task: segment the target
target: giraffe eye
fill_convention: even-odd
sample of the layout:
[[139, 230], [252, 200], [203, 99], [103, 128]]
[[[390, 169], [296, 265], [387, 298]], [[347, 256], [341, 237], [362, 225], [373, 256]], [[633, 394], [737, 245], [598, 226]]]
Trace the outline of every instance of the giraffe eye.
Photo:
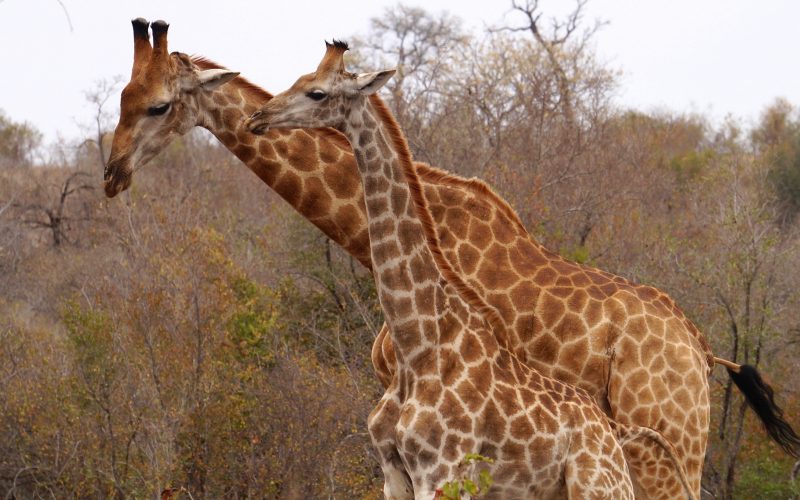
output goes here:
[[315, 101], [319, 101], [323, 100], [328, 95], [324, 91], [317, 89], [311, 91], [306, 94], [309, 98]]
[[159, 105], [148, 108], [147, 113], [150, 116], [156, 116], [165, 114], [169, 109], [171, 105], [167, 103]]

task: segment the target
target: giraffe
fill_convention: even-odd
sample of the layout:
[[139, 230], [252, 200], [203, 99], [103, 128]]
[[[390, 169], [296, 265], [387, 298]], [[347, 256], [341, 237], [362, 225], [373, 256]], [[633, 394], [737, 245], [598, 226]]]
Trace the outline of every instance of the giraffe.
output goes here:
[[[512, 208], [480, 180], [460, 178], [423, 163], [414, 164], [433, 218], [444, 258], [499, 315], [506, 327], [504, 340], [520, 360], [547, 376], [568, 382], [589, 392], [608, 415], [622, 422], [649, 427], [664, 435], [674, 447], [698, 496], [709, 423], [708, 378], [714, 363], [725, 366], [758, 414], [772, 438], [797, 457], [800, 439], [786, 422], [768, 387], [754, 368], [714, 357], [700, 333], [666, 294], [603, 271], [564, 260], [532, 239]], [[251, 135], [240, 123], [272, 97], [269, 93], [207, 59], [167, 52], [167, 24], [159, 20], [152, 24], [155, 48], [150, 46], [147, 20], [134, 19], [134, 61], [131, 79], [121, 97], [121, 114], [105, 176], [105, 193], [111, 198], [130, 186], [133, 172], [175, 138], [197, 125], [208, 129], [253, 172], [300, 213], [367, 268], [371, 266], [363, 188], [348, 141], [333, 129], [301, 130], [272, 130], [263, 136]], [[674, 498], [681, 487], [678, 480], [654, 473], [647, 466], [662, 450], [634, 442], [623, 444], [638, 496], [645, 498]], [[372, 357], [377, 377], [386, 388], [391, 382], [397, 361], [385, 324], [373, 344]]]
[[315, 73], [301, 77], [289, 90], [274, 97], [248, 121], [247, 127], [258, 135], [270, 128], [333, 127], [344, 133], [352, 145], [365, 190], [372, 263], [378, 295], [396, 352], [397, 364], [393, 379], [367, 423], [385, 475], [385, 498], [433, 498], [439, 485], [460, 478], [462, 456], [477, 452], [494, 460], [487, 468], [496, 482], [487, 494], [500, 498], [633, 498], [633, 488], [621, 447], [603, 412], [585, 392], [544, 376], [520, 362], [490, 330], [504, 328], [495, 310], [484, 302], [437, 257], [438, 243], [404, 135], [376, 92], [396, 72], [392, 70], [353, 76], [344, 70], [345, 43], [333, 41]]

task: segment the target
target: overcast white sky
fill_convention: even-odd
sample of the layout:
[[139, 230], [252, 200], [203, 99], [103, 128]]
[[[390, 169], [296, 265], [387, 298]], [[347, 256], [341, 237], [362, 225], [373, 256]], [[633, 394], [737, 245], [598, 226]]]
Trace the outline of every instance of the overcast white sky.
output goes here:
[[[258, 1], [152, 0], [129, 2], [106, 0], [62, 0], [75, 29], [71, 32], [63, 11], [57, 0], [0, 0], [0, 108], [14, 121], [28, 121], [44, 132], [48, 142], [60, 134], [70, 139], [80, 135], [76, 123], [91, 120], [82, 94], [98, 79], [122, 74], [127, 82], [132, 61], [132, 36], [130, 19], [141, 16], [150, 20], [163, 19], [170, 23], [169, 49], [204, 55], [238, 72], [272, 92], [283, 90], [301, 74], [313, 70], [322, 53], [324, 39], [349, 37], [367, 32], [369, 19], [378, 16], [396, 0], [317, 1], [305, 0]], [[623, 106], [706, 112], [719, 119], [729, 113], [752, 123], [764, 107], [780, 95], [800, 105], [800, 75], [798, 29], [800, 2], [773, 0], [758, 2], [738, 0], [589, 0], [586, 22], [598, 17], [610, 22], [595, 37], [599, 58], [623, 72], [618, 100]], [[509, 14], [510, 0], [409, 0], [407, 5], [420, 5], [434, 13], [446, 10], [462, 19], [468, 28], [511, 23], [515, 18]], [[541, 0], [542, 11], [555, 14], [573, 7], [574, 0]]]

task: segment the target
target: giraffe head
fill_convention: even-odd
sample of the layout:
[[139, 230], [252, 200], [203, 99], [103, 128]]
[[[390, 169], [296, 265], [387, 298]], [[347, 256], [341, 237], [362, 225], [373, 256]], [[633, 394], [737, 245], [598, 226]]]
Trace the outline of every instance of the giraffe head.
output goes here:
[[[156, 21], [151, 24], [141, 18], [132, 20], [134, 39], [134, 58], [131, 79], [122, 91], [119, 122], [115, 130], [110, 157], [104, 173], [104, 186], [106, 195], [111, 198], [128, 188], [134, 171], [158, 154], [174, 138], [185, 133], [197, 124], [198, 112], [195, 106], [190, 105], [190, 96], [198, 91], [212, 90], [235, 77], [238, 73], [223, 69], [200, 70], [186, 54], [175, 52], [170, 54], [167, 49], [167, 33], [169, 25], [163, 21]], [[148, 28], [152, 27], [153, 43], [151, 47]]]
[[348, 48], [346, 43], [334, 40], [332, 44], [326, 42], [326, 52], [316, 71], [300, 77], [289, 89], [276, 96], [247, 120], [246, 127], [255, 134], [263, 134], [270, 128], [311, 128], [328, 127], [341, 128], [345, 114], [352, 106], [354, 100], [365, 99], [383, 86], [395, 72], [395, 69], [363, 74], [352, 74], [345, 70], [343, 57]]

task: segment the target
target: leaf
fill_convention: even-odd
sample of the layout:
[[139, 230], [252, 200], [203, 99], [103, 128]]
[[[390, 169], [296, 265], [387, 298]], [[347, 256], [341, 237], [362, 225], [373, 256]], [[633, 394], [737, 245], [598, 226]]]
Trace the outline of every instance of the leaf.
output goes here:
[[443, 485], [442, 490], [445, 497], [451, 500], [460, 500], [460, 496], [461, 486], [459, 481], [455, 481], [451, 482], [448, 482]]
[[491, 457], [486, 457], [477, 453], [466, 453], [463, 460], [464, 464], [469, 464], [475, 462], [495, 463]]
[[479, 477], [480, 491], [485, 493], [489, 488], [493, 485], [494, 481], [491, 475], [488, 470], [485, 469], [479, 472]]
[[479, 493], [479, 489], [477, 485], [471, 480], [466, 478], [463, 482], [463, 489], [470, 494], [470, 495], [475, 496]]

